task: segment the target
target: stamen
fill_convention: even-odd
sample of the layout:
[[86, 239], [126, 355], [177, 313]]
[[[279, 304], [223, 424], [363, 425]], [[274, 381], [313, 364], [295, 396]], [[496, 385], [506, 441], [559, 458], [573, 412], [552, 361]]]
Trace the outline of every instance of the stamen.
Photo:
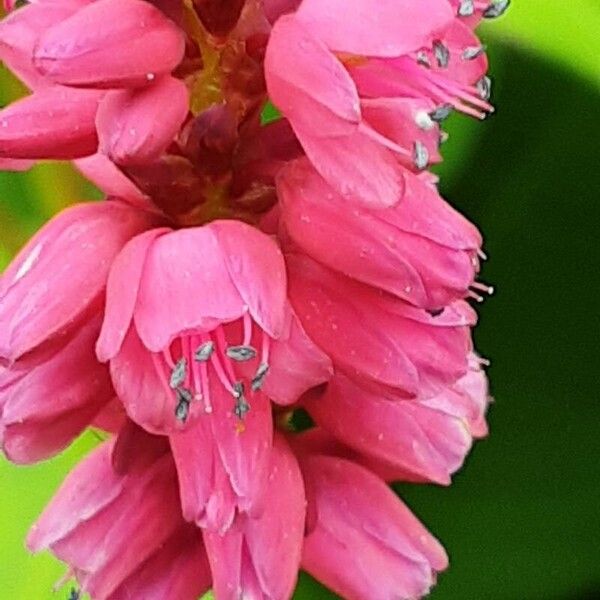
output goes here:
[[488, 294], [489, 296], [493, 295], [495, 290], [494, 287], [480, 282], [473, 282], [470, 287]]
[[469, 290], [468, 294], [466, 295], [470, 298], [474, 299], [476, 302], [481, 303], [485, 300], [484, 299], [483, 297], [472, 290]]
[[170, 386], [165, 373], [164, 364], [159, 357], [159, 354], [151, 353], [153, 363], [157, 374], [165, 392], [168, 398], [172, 395], [173, 391]]
[[192, 399], [192, 395], [190, 391], [184, 388], [180, 388], [176, 390], [178, 403], [175, 409], [175, 415], [176, 419], [184, 424], [187, 420], [189, 415], [190, 405]]
[[429, 58], [425, 52], [426, 51], [419, 51], [416, 56], [416, 60], [418, 64], [427, 68], [431, 68], [431, 63]]
[[491, 93], [492, 81], [488, 76], [484, 76], [476, 83], [476, 87], [478, 92], [479, 92], [480, 96], [483, 100], [488, 101], [491, 97]]
[[173, 369], [175, 368], [175, 363], [172, 357], [170, 352], [170, 348], [169, 347], [165, 349], [164, 348], [163, 353], [162, 352], [165, 361], [170, 368]]
[[260, 390], [268, 373], [269, 369], [269, 365], [263, 362], [259, 366], [251, 382], [251, 389], [255, 392]]
[[208, 376], [208, 364], [204, 362], [199, 363], [201, 381], [201, 385], [203, 393], [204, 403], [204, 408], [206, 413], [208, 414], [212, 413], [213, 409], [211, 401], [210, 388], [210, 384]]
[[415, 121], [417, 125], [421, 130], [428, 131], [432, 130], [435, 126], [435, 123], [430, 114], [429, 114], [424, 110], [420, 110], [415, 115]]
[[246, 400], [244, 394], [244, 388], [243, 383], [239, 382], [234, 383], [234, 396], [235, 400], [234, 413], [240, 420], [244, 418], [245, 414], [250, 411], [250, 406]]
[[447, 132], [443, 131], [440, 132], [439, 140], [439, 144], [441, 145], [448, 141], [449, 137], [449, 135]]
[[488, 256], [483, 250], [479, 249], [477, 251], [478, 256], [483, 260], [488, 260]]
[[473, 15], [475, 9], [474, 5], [473, 0], [462, 0], [458, 8], [458, 15], [462, 17], [468, 17]]
[[484, 44], [479, 46], [472, 46], [466, 47], [463, 51], [461, 56], [463, 60], [467, 61], [476, 59], [485, 52], [485, 48]]
[[450, 104], [444, 104], [429, 113], [430, 118], [435, 122], [440, 123], [447, 119], [453, 111], [453, 106]]
[[447, 68], [449, 64], [450, 58], [450, 52], [448, 48], [441, 41], [437, 40], [433, 42], [433, 49], [435, 57], [440, 68]]
[[194, 356], [195, 361], [203, 363], [208, 361], [211, 357], [214, 351], [214, 344], [210, 339], [200, 345], [196, 350]]
[[240, 345], [236, 346], [229, 346], [226, 350], [226, 355], [231, 359], [237, 362], [244, 362], [252, 359], [256, 357], [257, 353], [256, 349], [249, 345]]
[[429, 162], [429, 153], [425, 145], [421, 142], [417, 140], [414, 144], [413, 151], [413, 161], [415, 166], [418, 170], [422, 170], [426, 168]]
[[252, 326], [253, 322], [249, 312], [245, 312], [243, 318], [244, 335], [243, 338], [243, 345], [246, 346], [250, 345], [252, 337]]
[[483, 13], [483, 17], [487, 19], [492, 19], [497, 18], [503, 15], [506, 11], [510, 5], [510, 0], [498, 0], [491, 3], [487, 9]]
[[172, 389], [176, 389], [185, 382], [187, 375], [187, 361], [185, 357], [182, 357], [174, 366], [171, 373], [170, 378], [169, 384]]

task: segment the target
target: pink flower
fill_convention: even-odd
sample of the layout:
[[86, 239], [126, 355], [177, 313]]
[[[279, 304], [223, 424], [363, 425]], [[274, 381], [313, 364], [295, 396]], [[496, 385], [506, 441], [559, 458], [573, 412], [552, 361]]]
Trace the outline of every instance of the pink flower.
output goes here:
[[34, 91], [33, 95], [0, 111], [0, 130], [1, 156], [8, 158], [77, 158], [93, 155], [97, 150], [100, 137], [100, 150], [118, 161], [133, 162], [159, 156], [172, 140], [188, 113], [188, 92], [184, 83], [169, 76], [184, 57], [184, 37], [178, 27], [159, 10], [143, 0], [57, 0], [56, 2], [31, 4], [14, 12], [0, 24], [0, 55]]
[[32, 462], [52, 455], [63, 449], [86, 427], [105, 404], [114, 397], [107, 369], [95, 359], [93, 348], [100, 329], [106, 282], [112, 260], [129, 239], [152, 224], [152, 216], [135, 210], [116, 200], [103, 203], [77, 205], [64, 211], [36, 234], [5, 271], [0, 280], [0, 384], [0, 431], [5, 452], [16, 462]]
[[291, 303], [308, 335], [331, 359], [336, 370], [343, 373], [363, 387], [390, 399], [425, 397], [433, 396], [465, 375], [468, 369], [468, 356], [471, 350], [470, 327], [476, 323], [476, 315], [467, 303], [458, 301], [432, 313], [416, 308], [377, 290], [336, 273], [301, 255], [295, 254], [286, 256], [290, 278], [289, 291]]
[[269, 506], [258, 516], [242, 515], [226, 533], [205, 531], [204, 538], [213, 575], [213, 589], [217, 598], [225, 600], [236, 600], [241, 597], [283, 600], [291, 597], [294, 589], [300, 564], [305, 522], [306, 503], [301, 472], [295, 458], [282, 436], [276, 436], [271, 457], [270, 473], [265, 493], [269, 499]]
[[375, 6], [366, 0], [357, 0], [350, 3], [339, 0], [304, 0], [294, 14], [281, 17], [274, 26], [267, 50], [265, 70], [270, 97], [290, 122], [308, 157], [319, 172], [340, 194], [373, 206], [392, 206], [401, 199], [404, 190], [402, 174], [405, 169], [423, 170], [430, 162], [440, 160], [437, 148], [440, 137], [438, 124], [453, 107], [481, 118], [491, 108], [487, 102], [488, 82], [483, 78], [487, 65], [483, 50], [469, 28], [453, 12], [448, 0], [429, 0], [422, 2], [384, 0]]
[[419, 598], [427, 594], [436, 581], [436, 573], [447, 568], [448, 560], [443, 548], [382, 481], [363, 467], [346, 460], [330, 456], [309, 454], [300, 460], [306, 487], [308, 504], [307, 531], [303, 549], [302, 568], [347, 600], [400, 598]]
[[341, 374], [332, 379], [324, 394], [316, 394], [304, 404], [317, 424], [327, 430], [338, 440], [375, 462], [385, 465], [392, 474], [385, 477], [392, 480], [430, 481], [446, 485], [450, 484], [450, 475], [461, 467], [474, 439], [486, 434], [485, 413], [489, 398], [485, 376], [474, 358], [470, 369], [465, 376], [433, 397], [425, 399], [390, 401], [359, 386]]
[[134, 238], [117, 258], [109, 276], [106, 315], [97, 348], [99, 360], [109, 361], [113, 383], [130, 417], [152, 433], [172, 434], [172, 445], [179, 472], [184, 516], [189, 520], [223, 532], [231, 525], [236, 509], [251, 511], [262, 501], [269, 468], [273, 431], [270, 399], [285, 404], [295, 401], [302, 392], [330, 377], [328, 358], [315, 348], [294, 319], [286, 300], [286, 275], [283, 257], [274, 240], [247, 225], [230, 221], [216, 221], [203, 227], [177, 231], [153, 230]]
[[195, 528], [184, 523], [180, 512], [175, 468], [165, 440], [126, 427], [116, 441], [105, 442], [80, 463], [68, 477], [29, 533], [27, 544], [30, 550], [37, 552], [49, 548], [61, 560], [67, 563], [85, 592], [100, 600], [117, 600], [134, 597], [194, 600], [210, 588], [210, 576], [200, 532]]
[[478, 254], [483, 240], [475, 227], [443, 201], [434, 187], [407, 171], [403, 175], [405, 193], [401, 203], [389, 208], [346, 207], [346, 200], [334, 191], [318, 174], [305, 159], [294, 162], [280, 172], [278, 179], [278, 190], [281, 203], [281, 223], [285, 232], [297, 246], [317, 261], [364, 283], [383, 289], [416, 306], [428, 309], [437, 309], [453, 301], [468, 296], [479, 268]]

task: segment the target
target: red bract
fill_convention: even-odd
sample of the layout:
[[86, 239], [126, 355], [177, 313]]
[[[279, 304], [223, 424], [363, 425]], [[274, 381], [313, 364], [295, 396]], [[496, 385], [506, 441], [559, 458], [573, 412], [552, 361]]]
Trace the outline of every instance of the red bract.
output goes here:
[[111, 199], [71, 208], [54, 218], [19, 254], [0, 279], [0, 436], [7, 458], [23, 464], [56, 455], [88, 426], [100, 427], [109, 438], [74, 470], [28, 536], [31, 550], [52, 550], [93, 599], [195, 600], [211, 586], [217, 599], [289, 600], [301, 567], [346, 599], [421, 598], [448, 564], [445, 551], [387, 486], [392, 480], [449, 484], [475, 440], [487, 434], [488, 384], [470, 335], [478, 317], [467, 301], [492, 290], [477, 279], [483, 254], [481, 233], [439, 195], [429, 165], [440, 160], [441, 124], [453, 109], [481, 118], [490, 110], [486, 58], [473, 30], [480, 18], [498, 16], [508, 4], [461, 0], [38, 0], [15, 10], [0, 23], [0, 57], [32, 92], [0, 112], [0, 167], [22, 170], [41, 159], [68, 159]]

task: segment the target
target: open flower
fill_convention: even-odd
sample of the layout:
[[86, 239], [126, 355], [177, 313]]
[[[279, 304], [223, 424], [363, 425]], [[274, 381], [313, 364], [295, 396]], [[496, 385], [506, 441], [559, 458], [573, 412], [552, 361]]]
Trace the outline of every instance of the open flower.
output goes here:
[[270, 37], [265, 66], [269, 95], [290, 122], [308, 157], [319, 172], [338, 193], [372, 206], [392, 206], [402, 198], [404, 190], [402, 175], [405, 169], [421, 171], [440, 158], [437, 148], [440, 140], [439, 122], [454, 108], [481, 118], [492, 108], [488, 102], [488, 80], [483, 79], [487, 66], [482, 46], [446, 0], [429, 0], [422, 2], [387, 0], [374, 4], [368, 0], [340, 1], [303, 0], [295, 13], [283, 16], [276, 22]]

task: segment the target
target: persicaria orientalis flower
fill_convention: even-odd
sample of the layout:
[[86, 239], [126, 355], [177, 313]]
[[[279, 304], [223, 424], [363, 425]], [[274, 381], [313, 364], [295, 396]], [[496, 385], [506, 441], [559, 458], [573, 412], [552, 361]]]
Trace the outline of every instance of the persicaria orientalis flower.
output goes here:
[[24, 170], [40, 159], [69, 160], [107, 195], [103, 201], [75, 205], [52, 219], [23, 249], [0, 278], [0, 437], [6, 457], [18, 463], [33, 463], [59, 453], [86, 428], [93, 427], [104, 441], [69, 475], [28, 536], [31, 551], [49, 549], [65, 564], [83, 592], [101, 600], [133, 598], [194, 600], [211, 588], [217, 599], [289, 599], [301, 568], [346, 599], [416, 599], [427, 594], [449, 562], [443, 548], [387, 485], [391, 481], [449, 483], [476, 439], [487, 435], [488, 382], [470, 336], [477, 319], [472, 304], [492, 289], [477, 280], [484, 255], [480, 232], [441, 197], [429, 167], [441, 160], [442, 123], [454, 110], [482, 120], [492, 110], [485, 49], [473, 32], [481, 19], [499, 17], [508, 6], [507, 0], [140, 0], [33, 0], [24, 3], [6, 2], [7, 15], [0, 24], [0, 57], [31, 93], [0, 111], [0, 166]]

